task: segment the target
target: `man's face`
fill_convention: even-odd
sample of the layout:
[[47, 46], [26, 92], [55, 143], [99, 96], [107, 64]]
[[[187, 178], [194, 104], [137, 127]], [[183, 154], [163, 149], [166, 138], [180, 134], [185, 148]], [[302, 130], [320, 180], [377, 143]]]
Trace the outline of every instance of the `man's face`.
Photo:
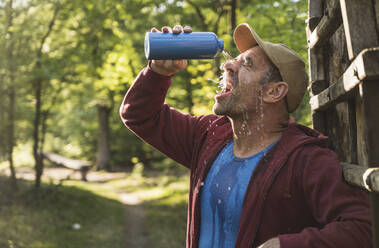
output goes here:
[[232, 118], [235, 117], [250, 113], [258, 113], [262, 105], [262, 89], [261, 80], [268, 70], [269, 66], [269, 59], [262, 49], [261, 47], [255, 46], [244, 52], [234, 59], [227, 61], [224, 66], [224, 72], [222, 82], [222, 91], [215, 96], [215, 103], [213, 107], [214, 113], [218, 115], [226, 115]]

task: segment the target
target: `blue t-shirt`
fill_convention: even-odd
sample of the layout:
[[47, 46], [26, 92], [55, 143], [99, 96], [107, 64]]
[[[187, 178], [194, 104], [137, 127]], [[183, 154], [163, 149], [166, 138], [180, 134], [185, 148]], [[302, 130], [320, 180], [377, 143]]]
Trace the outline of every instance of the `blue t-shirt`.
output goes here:
[[261, 159], [277, 142], [270, 145], [260, 152], [247, 158], [239, 158], [234, 155], [233, 150], [234, 141], [232, 141], [222, 150], [214, 162], [206, 178], [201, 194], [201, 222], [199, 248], [229, 248], [234, 247], [238, 232], [240, 221], [243, 201], [250, 178], [255, 168]]

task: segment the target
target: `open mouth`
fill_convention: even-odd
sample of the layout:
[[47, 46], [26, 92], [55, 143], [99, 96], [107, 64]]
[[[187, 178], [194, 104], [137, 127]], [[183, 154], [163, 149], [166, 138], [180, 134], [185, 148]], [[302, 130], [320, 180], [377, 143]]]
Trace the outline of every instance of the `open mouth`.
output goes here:
[[223, 88], [221, 93], [227, 93], [232, 91], [233, 89], [233, 84], [228, 80], [227, 80], [224, 87]]
[[224, 79], [222, 80], [224, 81], [220, 83], [221, 88], [221, 92], [219, 92], [216, 96], [217, 100], [219, 98], [221, 98], [225, 97], [231, 94], [233, 90], [233, 85], [231, 81], [232, 80]]

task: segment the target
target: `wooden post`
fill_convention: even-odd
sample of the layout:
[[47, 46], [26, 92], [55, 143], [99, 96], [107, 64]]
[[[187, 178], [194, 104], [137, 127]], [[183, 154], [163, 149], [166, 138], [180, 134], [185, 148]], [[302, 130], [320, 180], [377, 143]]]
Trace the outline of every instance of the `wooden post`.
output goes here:
[[[359, 150], [364, 152], [359, 154], [359, 161], [364, 165], [370, 167], [379, 167], [379, 131], [378, 127], [379, 119], [378, 111], [379, 101], [378, 95], [379, 89], [379, 79], [375, 80], [365, 81], [359, 87], [358, 103], [359, 113], [363, 116], [359, 116], [360, 122], [362, 129], [358, 129], [358, 137], [362, 135], [363, 139], [358, 140], [358, 144]], [[379, 198], [379, 193], [370, 193], [371, 201], [372, 225], [374, 241], [374, 248], [379, 248]]]
[[[356, 97], [356, 109], [357, 137], [358, 161], [361, 165], [371, 167], [379, 167], [379, 129], [377, 128], [379, 120], [378, 110], [379, 102], [378, 94], [379, 92], [379, 68], [370, 68], [375, 71], [374, 78], [365, 80], [359, 85], [359, 93]], [[341, 11], [342, 15], [348, 54], [350, 60], [354, 59], [360, 52], [366, 48], [374, 47], [378, 45], [377, 23], [375, 12], [374, 4], [372, 0], [340, 0]], [[370, 193], [371, 205], [373, 238], [374, 248], [379, 248], [379, 211], [379, 193]], [[379, 56], [375, 56], [377, 61]]]
[[374, 7], [372, 0], [340, 0], [340, 4], [346, 38], [347, 44], [348, 55], [350, 60], [354, 59], [362, 50], [366, 48], [375, 47], [378, 41], [378, 39], [376, 27], [376, 23]]
[[[322, 47], [318, 47], [320, 48], [314, 49], [308, 48], [309, 73], [310, 87], [310, 96], [316, 95], [326, 88], [327, 88], [327, 84], [325, 80], [325, 74], [323, 53], [324, 51]], [[308, 41], [312, 33], [316, 27], [319, 23], [323, 15], [323, 0], [308, 0], [308, 17], [306, 30], [307, 36]], [[313, 126], [316, 129], [325, 134], [326, 133], [325, 118], [325, 112], [312, 112]]]
[[[373, 238], [374, 248], [379, 248], [379, 171], [377, 170], [369, 176], [367, 180], [362, 179], [363, 175], [367, 176], [367, 167], [379, 167], [379, 116], [378, 112], [379, 98], [379, 0], [309, 0], [309, 16], [307, 28], [308, 48], [308, 53], [310, 69], [311, 93], [311, 106], [313, 114], [313, 126], [330, 137], [330, 147], [335, 150], [341, 160], [348, 163], [343, 165], [345, 179], [355, 185], [373, 190], [370, 194], [373, 229]], [[343, 30], [340, 24], [343, 20]], [[354, 166], [350, 163], [359, 164]]]
[[379, 0], [375, 0], [375, 5], [376, 21], [376, 26], [378, 37], [379, 35]]
[[312, 49], [324, 45], [329, 39], [331, 35], [335, 32], [342, 22], [341, 18], [341, 14], [339, 5], [339, 0], [330, 0], [330, 5], [325, 7], [325, 14], [320, 21], [308, 38], [308, 46]]

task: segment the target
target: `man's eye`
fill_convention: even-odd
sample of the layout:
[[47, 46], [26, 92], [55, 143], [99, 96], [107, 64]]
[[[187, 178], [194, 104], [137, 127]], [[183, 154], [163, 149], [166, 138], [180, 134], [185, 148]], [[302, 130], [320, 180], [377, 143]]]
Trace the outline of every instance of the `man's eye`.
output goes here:
[[252, 66], [252, 61], [249, 57], [247, 58], [243, 58], [242, 63], [244, 66]]

